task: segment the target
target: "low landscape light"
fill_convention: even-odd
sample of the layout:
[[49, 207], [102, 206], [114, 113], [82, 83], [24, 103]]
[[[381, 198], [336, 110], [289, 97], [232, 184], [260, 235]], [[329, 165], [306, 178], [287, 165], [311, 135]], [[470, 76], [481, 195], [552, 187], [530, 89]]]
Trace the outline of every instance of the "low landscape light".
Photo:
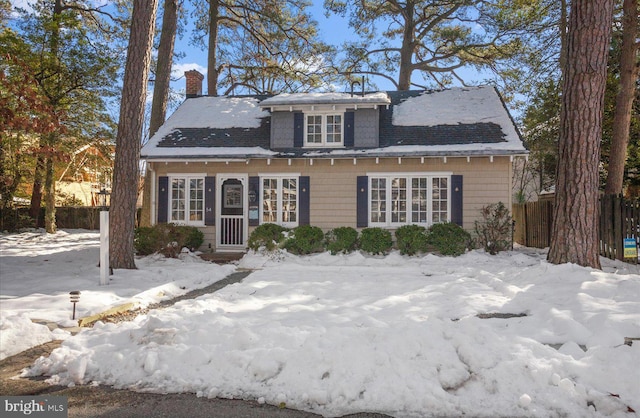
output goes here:
[[68, 294], [70, 294], [70, 300], [72, 304], [73, 302], [73, 312], [72, 319], [75, 320], [76, 308], [76, 303], [79, 302], [81, 292], [76, 290], [77, 291], [72, 291]]

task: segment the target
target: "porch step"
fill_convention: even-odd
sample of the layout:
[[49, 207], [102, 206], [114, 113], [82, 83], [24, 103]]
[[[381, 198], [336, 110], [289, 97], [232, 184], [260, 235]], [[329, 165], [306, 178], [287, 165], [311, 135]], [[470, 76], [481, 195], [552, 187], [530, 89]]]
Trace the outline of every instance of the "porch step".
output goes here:
[[245, 254], [244, 252], [215, 252], [211, 253], [202, 253], [200, 256], [203, 260], [208, 261], [218, 264], [228, 264], [241, 259]]

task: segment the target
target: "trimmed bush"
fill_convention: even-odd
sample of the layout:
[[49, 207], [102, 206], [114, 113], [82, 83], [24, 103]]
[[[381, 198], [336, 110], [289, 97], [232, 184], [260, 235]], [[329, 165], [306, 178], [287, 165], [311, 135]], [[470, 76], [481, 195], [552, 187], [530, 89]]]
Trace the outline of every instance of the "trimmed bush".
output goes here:
[[396, 245], [402, 255], [414, 255], [422, 252], [426, 252], [428, 247], [427, 242], [426, 228], [418, 225], [403, 225], [395, 231], [396, 241]]
[[434, 248], [440, 254], [445, 255], [458, 256], [465, 253], [471, 241], [471, 237], [470, 234], [457, 224], [449, 223], [440, 223], [432, 225], [428, 230], [427, 235], [427, 241], [428, 245]]
[[150, 227], [143, 227], [135, 229], [134, 240], [134, 247], [138, 255], [147, 255], [159, 252], [163, 254], [167, 257], [176, 258], [183, 248], [187, 248], [192, 251], [196, 250], [201, 246], [204, 241], [204, 233], [195, 227], [161, 223]]
[[481, 220], [474, 223], [474, 231], [476, 235], [478, 246], [483, 248], [488, 252], [493, 255], [511, 248], [512, 228], [512, 219], [508, 210], [502, 202], [486, 206], [481, 209]]
[[248, 242], [248, 247], [253, 250], [256, 251], [263, 247], [268, 251], [272, 251], [276, 249], [284, 239], [284, 232], [288, 231], [288, 229], [279, 225], [271, 223], [264, 223], [255, 228], [250, 235]]
[[330, 231], [325, 234], [325, 244], [327, 249], [333, 255], [341, 253], [347, 254], [352, 252], [357, 248], [358, 234], [356, 229], [349, 227], [339, 227]]
[[359, 245], [360, 249], [371, 254], [385, 254], [392, 248], [393, 242], [391, 233], [387, 230], [377, 227], [367, 228], [362, 230]]
[[324, 251], [324, 235], [321, 229], [318, 227], [307, 225], [295, 227], [289, 237], [285, 240], [283, 247], [288, 251], [295, 254], [307, 254]]

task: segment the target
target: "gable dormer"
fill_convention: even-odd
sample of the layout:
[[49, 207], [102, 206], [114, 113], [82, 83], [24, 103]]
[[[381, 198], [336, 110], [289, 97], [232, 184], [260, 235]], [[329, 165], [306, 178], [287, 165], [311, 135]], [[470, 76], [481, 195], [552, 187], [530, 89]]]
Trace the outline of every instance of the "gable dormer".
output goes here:
[[337, 149], [374, 148], [379, 146], [379, 106], [389, 106], [390, 100], [387, 94], [383, 92], [361, 95], [352, 95], [345, 93], [315, 93], [281, 94], [262, 101], [259, 106], [271, 112], [271, 149], [301, 148], [306, 149]]

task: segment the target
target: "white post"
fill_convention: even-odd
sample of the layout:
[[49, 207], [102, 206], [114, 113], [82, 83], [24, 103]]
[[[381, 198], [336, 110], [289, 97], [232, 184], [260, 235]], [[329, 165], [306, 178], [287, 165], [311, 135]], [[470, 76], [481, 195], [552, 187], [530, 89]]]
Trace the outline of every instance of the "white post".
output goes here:
[[99, 285], [108, 285], [109, 267], [109, 212], [106, 210], [101, 210], [100, 213], [100, 281]]

